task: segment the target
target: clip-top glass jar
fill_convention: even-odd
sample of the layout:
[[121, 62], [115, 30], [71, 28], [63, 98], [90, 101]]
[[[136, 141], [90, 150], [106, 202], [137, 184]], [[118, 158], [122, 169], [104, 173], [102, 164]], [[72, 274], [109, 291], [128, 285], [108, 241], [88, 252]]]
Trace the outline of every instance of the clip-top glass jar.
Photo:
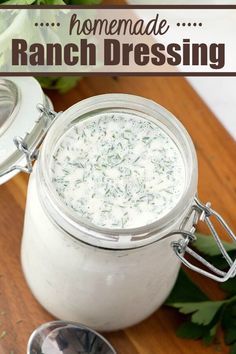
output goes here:
[[[224, 281], [235, 275], [235, 264], [225, 250], [210, 220], [211, 216], [215, 216], [235, 241], [235, 236], [221, 217], [208, 204], [204, 205], [196, 198], [198, 173], [196, 154], [192, 141], [184, 127], [172, 114], [156, 103], [141, 97], [122, 94], [107, 94], [86, 99], [74, 105], [64, 112], [57, 114], [40, 102], [41, 117], [48, 117], [47, 133], [39, 153], [37, 147], [30, 151], [25, 139], [15, 139], [17, 146], [26, 157], [27, 165], [24, 170], [32, 171], [29, 182], [22, 246], [22, 264], [26, 279], [34, 295], [43, 306], [57, 318], [79, 322], [101, 331], [115, 330], [130, 326], [146, 318], [164, 302], [174, 285], [181, 262], [198, 272], [218, 281]], [[227, 273], [214, 267], [192, 250], [189, 245], [195, 238], [196, 225], [199, 219], [206, 221], [223, 255], [230, 266]], [[204, 264], [204, 269], [191, 264], [185, 257], [186, 252]], [[162, 180], [156, 180], [154, 174], [159, 174]], [[130, 222], [126, 215], [133, 215]], [[36, 162], [32, 168], [32, 160], [36, 158]], [[162, 186], [157, 188], [156, 181]], [[109, 203], [110, 210], [105, 209]], [[8, 174], [6, 169], [2, 174]]]

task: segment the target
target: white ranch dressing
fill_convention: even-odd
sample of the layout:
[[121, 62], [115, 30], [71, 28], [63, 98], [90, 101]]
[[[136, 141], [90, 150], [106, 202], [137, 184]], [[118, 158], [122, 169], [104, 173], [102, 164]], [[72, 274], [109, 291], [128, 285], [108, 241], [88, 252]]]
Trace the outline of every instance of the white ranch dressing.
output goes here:
[[173, 209], [182, 196], [185, 185], [185, 169], [182, 154], [173, 140], [162, 128], [153, 122], [133, 114], [125, 112], [105, 112], [80, 121], [64, 133], [55, 146], [50, 168], [52, 181], [58, 194], [65, 204], [78, 215], [96, 226], [114, 229], [140, 227], [157, 221]]
[[[51, 126], [42, 146], [38, 159], [34, 166], [29, 182], [22, 248], [22, 266], [28, 283], [33, 293], [41, 304], [56, 318], [78, 322], [100, 331], [118, 330], [135, 324], [148, 317], [165, 301], [175, 282], [181, 262], [174, 252], [172, 244], [179, 241], [180, 235], [175, 231], [184, 228], [189, 233], [195, 220], [192, 210], [197, 189], [197, 163], [195, 151], [191, 139], [181, 124], [167, 111], [160, 106], [143, 98], [120, 94], [116, 94], [92, 97], [76, 104], [60, 115]], [[121, 220], [127, 211], [129, 218], [120, 231], [115, 224], [122, 227]], [[147, 225], [142, 229], [129, 229], [137, 226], [141, 226], [156, 220], [155, 225]], [[112, 202], [108, 217], [102, 210]], [[106, 192], [107, 186], [104, 181], [108, 183], [114, 193]], [[113, 227], [109, 231], [103, 227]], [[128, 184], [127, 191], [122, 187]], [[99, 229], [97, 225], [105, 225]]]

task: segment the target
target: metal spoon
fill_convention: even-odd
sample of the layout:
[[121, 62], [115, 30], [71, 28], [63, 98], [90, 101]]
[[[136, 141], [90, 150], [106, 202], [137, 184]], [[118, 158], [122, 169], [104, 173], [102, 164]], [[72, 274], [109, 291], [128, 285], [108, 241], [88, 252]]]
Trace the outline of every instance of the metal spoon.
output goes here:
[[77, 323], [61, 321], [54, 321], [42, 325], [33, 332], [29, 340], [27, 350], [27, 354], [117, 354], [116, 352], [105, 338], [93, 330]]

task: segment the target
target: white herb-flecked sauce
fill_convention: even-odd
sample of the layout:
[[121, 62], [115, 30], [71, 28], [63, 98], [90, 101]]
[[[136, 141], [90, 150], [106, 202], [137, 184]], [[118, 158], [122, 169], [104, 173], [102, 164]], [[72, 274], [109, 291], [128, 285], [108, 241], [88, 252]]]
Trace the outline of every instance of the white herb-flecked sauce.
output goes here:
[[97, 226], [115, 229], [120, 228], [133, 228], [147, 225], [158, 220], [169, 212], [177, 203], [183, 194], [185, 183], [185, 172], [184, 163], [181, 153], [172, 138], [158, 125], [146, 119], [127, 112], [108, 112], [99, 114], [78, 122], [66, 132], [59, 140], [55, 148], [50, 168], [52, 181], [59, 196], [67, 206], [75, 211], [77, 215]]

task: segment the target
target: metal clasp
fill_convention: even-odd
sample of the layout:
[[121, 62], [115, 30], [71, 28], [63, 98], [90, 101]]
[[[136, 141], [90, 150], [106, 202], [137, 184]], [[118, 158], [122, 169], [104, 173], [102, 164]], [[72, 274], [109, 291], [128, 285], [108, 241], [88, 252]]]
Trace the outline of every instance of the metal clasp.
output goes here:
[[2, 173], [0, 173], [0, 177], [4, 176], [16, 170], [27, 173], [31, 173], [33, 169], [33, 162], [37, 159], [39, 151], [39, 147], [43, 141], [48, 130], [55, 119], [60, 113], [55, 112], [41, 104], [37, 104], [37, 109], [41, 112], [41, 116], [36, 124], [39, 124], [42, 118], [44, 121], [44, 127], [43, 132], [35, 143], [35, 148], [30, 149], [27, 142], [29, 139], [30, 135], [28, 132], [24, 138], [18, 136], [14, 137], [13, 141], [16, 146], [17, 150], [25, 156], [26, 162], [26, 166], [18, 165], [14, 165], [9, 168]]
[[[21, 166], [15, 165], [11, 167], [10, 171], [8, 169], [8, 172], [15, 170], [16, 169], [26, 173], [31, 173], [33, 168], [33, 161], [37, 159], [38, 153], [38, 149], [34, 150], [35, 151], [30, 151], [27, 144], [25, 140], [18, 136], [13, 139], [13, 140], [18, 150], [24, 154], [26, 159], [26, 166]], [[6, 171], [5, 174], [7, 173]]]
[[[179, 234], [183, 237], [177, 241], [172, 242], [172, 246], [177, 256], [183, 264], [192, 270], [219, 282], [224, 282], [231, 278], [235, 276], [236, 272], [236, 260], [233, 261], [225, 249], [223, 244], [215, 228], [210, 219], [211, 217], [215, 217], [218, 222], [219, 222], [229, 235], [233, 241], [236, 241], [236, 237], [235, 235], [225, 221], [216, 211], [212, 209], [210, 203], [203, 204], [195, 197], [195, 204], [192, 208], [191, 215], [187, 218], [189, 219], [193, 216], [193, 225], [190, 231], [187, 231], [183, 229], [173, 232], [169, 235], [175, 235]], [[199, 220], [206, 223], [222, 255], [228, 264], [230, 269], [226, 272], [219, 269], [214, 266], [187, 245], [197, 239], [195, 234], [197, 225]], [[212, 272], [210, 272], [194, 265], [189, 261], [185, 257], [186, 252], [187, 253], [201, 263], [207, 268]]]

